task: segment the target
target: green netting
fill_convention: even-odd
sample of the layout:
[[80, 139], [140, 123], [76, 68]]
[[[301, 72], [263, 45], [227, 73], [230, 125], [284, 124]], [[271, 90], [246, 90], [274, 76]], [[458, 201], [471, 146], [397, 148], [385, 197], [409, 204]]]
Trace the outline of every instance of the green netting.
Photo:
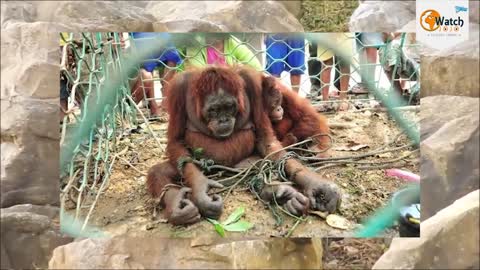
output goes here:
[[[386, 107], [391, 115], [417, 145], [419, 140], [418, 132], [401, 113], [393, 108], [405, 104], [393, 88], [393, 84], [383, 75], [383, 69], [391, 70], [393, 75], [398, 74], [391, 81], [403, 79], [411, 82], [409, 102], [418, 93], [419, 62], [405, 52], [415, 49], [415, 44], [406, 42], [405, 33], [395, 43], [362, 45], [377, 48], [383, 53], [378, 63], [367, 63], [359, 61], [359, 52], [355, 46], [355, 42], [362, 44], [352, 33], [333, 40], [324, 34], [304, 34], [294, 36], [304, 40], [303, 46], [293, 48], [289, 43], [281, 39], [274, 39], [278, 43], [283, 44], [287, 51], [282, 58], [275, 59], [268, 64], [268, 57], [275, 58], [265, 44], [264, 34], [173, 34], [135, 39], [128, 33], [71, 33], [66, 35], [60, 35], [62, 52], [61, 73], [67, 83], [68, 109], [62, 125], [61, 148], [61, 187], [62, 215], [64, 215], [63, 206], [67, 198], [76, 202], [75, 220], [83, 220], [82, 230], [86, 228], [88, 221], [97, 201], [108, 183], [112, 168], [124, 149], [119, 149], [117, 141], [137, 128], [140, 123], [158, 119], [158, 115], [152, 115], [151, 102], [162, 101], [161, 90], [168, 82], [165, 78], [169, 72], [181, 72], [190, 66], [205, 66], [208, 53], [207, 47], [218, 45], [217, 38], [223, 39], [220, 46], [225, 50], [213, 49], [220, 55], [224, 57], [227, 64], [245, 64], [267, 73], [273, 63], [283, 63], [291, 71], [305, 70], [299, 85], [300, 93], [308, 97], [314, 105], [339, 102], [338, 97], [332, 97], [327, 101], [322, 99], [319, 89], [324, 86], [332, 89], [339, 87], [340, 76], [350, 76], [350, 86], [345, 92], [348, 101], [362, 102], [379, 101]], [[342, 59], [350, 68], [350, 73], [332, 77], [331, 82], [322, 82], [320, 78], [322, 71], [328, 67], [323, 61], [325, 51], [316, 54], [309, 51], [313, 45], [330, 48], [335, 60]], [[294, 67], [288, 57], [302, 52], [305, 56], [304, 68]], [[142, 93], [141, 105], [137, 105], [130, 91], [138, 79]], [[360, 95], [351, 90], [360, 81], [369, 91]], [[150, 79], [141, 76], [142, 71], [148, 65], [154, 66]], [[321, 69], [313, 71], [310, 67], [311, 61], [321, 65]], [[341, 74], [341, 67], [335, 61], [330, 67]], [[88, 208], [87, 217], [80, 217], [81, 208]], [[170, 64], [173, 54], [180, 59], [174, 65]], [[375, 74], [366, 76], [366, 70], [374, 68]], [[149, 94], [148, 83], [155, 85], [152, 90], [155, 94]], [[71, 189], [77, 194], [71, 199]], [[86, 197], [90, 197], [89, 204], [84, 203]], [[289, 75], [283, 72], [282, 78]], [[62, 223], [66, 226], [74, 223]], [[285, 80], [289, 84], [288, 76]]]

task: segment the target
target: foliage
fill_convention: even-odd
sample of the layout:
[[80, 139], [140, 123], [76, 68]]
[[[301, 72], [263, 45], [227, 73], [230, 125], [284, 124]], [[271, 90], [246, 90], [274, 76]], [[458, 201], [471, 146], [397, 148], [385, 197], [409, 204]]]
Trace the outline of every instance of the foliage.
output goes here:
[[211, 219], [207, 218], [208, 221], [213, 224], [215, 229], [220, 236], [224, 237], [225, 235], [225, 231], [234, 232], [243, 232], [248, 230], [254, 226], [250, 223], [244, 220], [240, 220], [240, 218], [244, 215], [245, 211], [245, 207], [239, 207], [223, 222], [221, 223], [216, 220]]
[[304, 28], [305, 32], [349, 32], [348, 25], [350, 17], [355, 9], [358, 7], [358, 0], [347, 0], [345, 1], [302, 1], [302, 13], [303, 15], [300, 21]]

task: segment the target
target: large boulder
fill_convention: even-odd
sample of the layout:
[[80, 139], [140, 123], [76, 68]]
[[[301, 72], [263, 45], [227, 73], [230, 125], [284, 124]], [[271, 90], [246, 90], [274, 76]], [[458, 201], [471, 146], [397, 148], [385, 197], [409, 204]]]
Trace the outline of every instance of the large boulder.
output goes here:
[[21, 269], [46, 268], [54, 248], [71, 242], [74, 239], [59, 233], [58, 220], [59, 209], [54, 207], [31, 205], [17, 205], [12, 208], [1, 208], [1, 254], [2, 258], [1, 263], [1, 269], [6, 269], [8, 268]]
[[[448, 96], [435, 96], [421, 99], [420, 123], [421, 131], [421, 167], [420, 172], [422, 180], [421, 198], [422, 202], [422, 220], [426, 219], [464, 195], [479, 188], [479, 154], [480, 150], [479, 143], [479, 98]], [[445, 110], [446, 105], [449, 109]]]
[[349, 25], [349, 30], [352, 32], [393, 32], [396, 30], [401, 28], [409, 22], [415, 19], [416, 6], [415, 1], [360, 1], [360, 6], [355, 10], [350, 18]]
[[39, 21], [53, 23], [56, 27], [62, 26], [71, 28], [76, 32], [111, 31], [133, 31], [204, 32], [293, 32], [304, 31], [298, 20], [301, 12], [301, 1], [98, 1], [94, 2], [82, 1], [40, 1], [20, 2], [14, 2], [2, 3], [2, 25], [18, 21], [29, 22]]
[[102, 239], [87, 239], [70, 243], [55, 249], [49, 264], [49, 269], [106, 269], [110, 268], [123, 269], [234, 269], [322, 269], [322, 250], [321, 239], [282, 239], [244, 240], [198, 241], [198, 239], [182, 239], [160, 238], [148, 236], [136, 237], [119, 236], [114, 238]]
[[2, 68], [1, 69], [3, 79], [1, 82], [1, 97], [3, 101], [12, 97], [19, 96], [37, 99], [54, 99], [59, 97], [59, 78], [58, 73], [61, 54], [59, 48], [59, 30], [66, 30], [62, 27], [59, 29], [52, 28], [52, 24], [45, 22], [34, 22], [30, 23], [22, 22], [10, 22], [2, 26], [1, 55]]
[[113, 31], [125, 31], [125, 30], [142, 32], [153, 31], [152, 23], [155, 19], [145, 9], [138, 5], [132, 4], [133, 1], [96, 1], [92, 2], [86, 1], [41, 1], [36, 3], [37, 9], [37, 15], [35, 20], [45, 22], [53, 22], [57, 24], [64, 24], [74, 28], [74, 32]]
[[480, 97], [480, 85], [479, 78], [480, 74], [479, 61], [479, 24], [470, 24], [470, 30], [469, 39], [461, 43], [441, 51], [429, 49], [424, 49], [422, 53], [421, 62], [421, 68], [422, 72], [421, 81], [421, 97], [436, 95], [450, 95]]
[[[58, 102], [59, 90], [59, 64], [60, 54], [58, 44], [58, 30], [65, 30], [61, 27], [54, 29], [51, 23], [43, 22], [23, 22], [19, 20], [15, 21], [2, 20], [1, 85], [1, 148], [2, 152], [1, 173], [1, 195], [0, 207], [6, 207], [21, 203], [44, 204], [58, 204], [59, 198], [59, 128], [57, 118], [59, 110]], [[27, 4], [19, 13], [24, 15], [23, 19], [29, 20], [36, 12], [23, 12], [29, 5]], [[10, 7], [2, 2], [2, 13], [4, 6]], [[13, 8], [12, 13], [17, 11]]]
[[374, 265], [372, 269], [479, 269], [479, 219], [479, 189], [466, 195], [421, 224], [421, 238], [394, 238], [389, 249]]
[[53, 120], [58, 116], [58, 105], [50, 102], [27, 98], [17, 97], [1, 101], [1, 140], [2, 161], [1, 166], [1, 207], [7, 207], [17, 204], [31, 203], [40, 205], [45, 204], [59, 205], [59, 147], [58, 143], [59, 135], [58, 122]]
[[[294, 15], [289, 12], [280, 1], [158, 1], [160, 2], [152, 1], [144, 8], [155, 17], [154, 30], [158, 27], [165, 28], [170, 32], [193, 32], [191, 31], [216, 32], [220, 31], [229, 32], [296, 32], [303, 31], [303, 27]], [[188, 13], [188, 19], [184, 15]]]

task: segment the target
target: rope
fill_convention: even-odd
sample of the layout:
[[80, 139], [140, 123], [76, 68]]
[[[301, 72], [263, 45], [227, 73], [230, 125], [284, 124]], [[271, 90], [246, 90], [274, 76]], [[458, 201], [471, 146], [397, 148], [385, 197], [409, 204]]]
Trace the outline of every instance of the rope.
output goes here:
[[[162, 86], [168, 83], [166, 74], [172, 72], [182, 72], [190, 64], [200, 59], [208, 44], [201, 34], [170, 34], [170, 41], [157, 37], [147, 37], [142, 39], [147, 45], [138, 46], [138, 41], [121, 33], [104, 32], [106, 33], [69, 33], [66, 37], [60, 36], [64, 43], [61, 47], [60, 74], [66, 81], [66, 93], [62, 91], [62, 97], [66, 97], [68, 107], [61, 110], [66, 113], [61, 130], [61, 167], [62, 183], [68, 187], [68, 196], [76, 196], [75, 220], [79, 219], [86, 200], [93, 195], [96, 203], [103, 190], [107, 189], [114, 163], [117, 158], [124, 161], [140, 175], [145, 173], [129, 164], [127, 154], [120, 148], [120, 141], [130, 133], [130, 127], [137, 127], [143, 122], [149, 132], [149, 138], [155, 142], [159, 150], [165, 150], [158, 134], [148, 121], [159, 118], [151, 113], [150, 103], [163, 100], [159, 97], [147, 97], [147, 82]], [[271, 46], [260, 46], [258, 41], [263, 42], [262, 38], [254, 40], [255, 35], [248, 34], [222, 35], [228, 38], [229, 42], [225, 42], [223, 54], [226, 60], [254, 66], [268, 74], [274, 65], [281, 64], [287, 68], [296, 71], [304, 69], [291, 63], [287, 60], [296, 54], [305, 54], [307, 58], [304, 63], [306, 75], [310, 80], [302, 80], [299, 86], [300, 93], [306, 95], [311, 81], [319, 80], [321, 72], [327, 68], [321, 60], [321, 55], [313, 57], [307, 54], [308, 43], [316, 42], [331, 48], [351, 65], [351, 79], [356, 82], [360, 78], [365, 78], [361, 71], [367, 66], [382, 67], [386, 63], [372, 64], [357, 64], [351, 57], [357, 58], [357, 51], [345, 52], [338, 50], [339, 46], [319, 35], [306, 34], [300, 37], [309, 40], [301, 45], [296, 45], [282, 38], [275, 38]], [[232, 175], [218, 181], [226, 185], [228, 191], [226, 199], [235, 186], [245, 183], [254, 191], [265, 185], [275, 185], [275, 178], [286, 184], [291, 184], [285, 172], [285, 162], [290, 158], [296, 158], [312, 166], [328, 166], [342, 163], [331, 163], [336, 159], [320, 159], [313, 156], [324, 151], [313, 151], [301, 146], [314, 141], [314, 137], [283, 149], [288, 153], [277, 162], [272, 162], [267, 157], [246, 169], [231, 168], [214, 163], [207, 159], [180, 160], [178, 164], [181, 173], [186, 162], [192, 162], [208, 173], [215, 171], [225, 171], [223, 175]], [[372, 94], [388, 108], [388, 112], [412, 140], [418, 146], [418, 131], [403, 117], [392, 108], [396, 106], [395, 96], [387, 98], [388, 88], [380, 89], [378, 80], [365, 84]], [[135, 103], [131, 93], [131, 87], [137, 78], [140, 78], [141, 91], [145, 94], [141, 102], [147, 106], [146, 110]], [[270, 49], [278, 45], [286, 47], [288, 53], [268, 64], [262, 62], [266, 55], [273, 59]], [[153, 79], [144, 79], [138, 75], [141, 68], [148, 63], [152, 63], [157, 65], [153, 72]], [[323, 68], [308, 74], [308, 61], [317, 61]], [[339, 100], [318, 100], [319, 93], [311, 92], [312, 103], [335, 103]], [[181, 61], [174, 66], [168, 65], [168, 59], [175, 50]], [[415, 69], [410, 77], [418, 79], [419, 65], [414, 65]], [[417, 45], [408, 44], [402, 41], [400, 48]], [[236, 55], [245, 54], [244, 59], [234, 59]], [[344, 40], [339, 42], [355, 42], [346, 36]], [[336, 79], [323, 84], [329, 86], [335, 83]], [[86, 228], [89, 215], [81, 228]], [[362, 156], [350, 157], [354, 162]], [[334, 142], [331, 136], [322, 134], [330, 137], [330, 147]], [[353, 95], [346, 93], [350, 102]], [[89, 213], [93, 212], [94, 203], [89, 209]], [[62, 202], [67, 198], [63, 195]]]

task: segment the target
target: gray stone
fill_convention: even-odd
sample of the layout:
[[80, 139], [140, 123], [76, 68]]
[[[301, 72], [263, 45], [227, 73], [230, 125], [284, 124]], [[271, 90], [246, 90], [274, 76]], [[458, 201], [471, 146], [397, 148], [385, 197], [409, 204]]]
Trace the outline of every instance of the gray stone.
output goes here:
[[[2, 210], [1, 215], [1, 231], [2, 237], [1, 239], [2, 269], [7, 268], [23, 269], [46, 268], [54, 248], [71, 242], [73, 239], [60, 233], [57, 225], [47, 216], [41, 215], [26, 211], [16, 212], [12, 209]], [[51, 209], [40, 210], [37, 206], [37, 209], [30, 209], [30, 211], [51, 213]], [[27, 209], [17, 208], [17, 210], [29, 210]]]
[[34, 22], [36, 17], [36, 10], [35, 6], [33, 2], [23, 1], [11, 1], [7, 2], [2, 0], [1, 5], [1, 20], [2, 30], [7, 27], [9, 23], [20, 22]]
[[479, 63], [479, 24], [471, 24], [470, 29], [469, 40], [466, 41], [441, 51], [429, 49], [425, 48], [422, 52], [421, 61], [422, 68], [421, 85], [421, 97], [436, 95], [450, 95], [480, 97], [480, 85], [479, 78], [480, 74]]
[[26, 97], [42, 99], [49, 99], [58, 98], [59, 94], [59, 80], [58, 76], [60, 53], [58, 45], [59, 32], [52, 28], [52, 24], [44, 22], [35, 22], [31, 23], [19, 22], [12, 22], [2, 29], [2, 38], [1, 42], [2, 50], [1, 54], [2, 60], [2, 78], [8, 78], [1, 81], [1, 96], [2, 100], [19, 95]]
[[291, 0], [293, 1], [275, 1], [281, 3], [285, 8], [288, 11], [294, 16], [298, 19], [300, 19], [302, 15], [302, 1], [295, 1]]
[[304, 31], [298, 20], [301, 14], [301, 1], [148, 1], [96, 1], [92, 2], [84, 1], [40, 1], [20, 2], [14, 2], [2, 3], [2, 27], [15, 22], [43, 22], [52, 23], [53, 27], [67, 27], [76, 32], [111, 31], [122, 31], [126, 30], [139, 32], [154, 31], [185, 32], [197, 31], [258, 32], [289, 32]]
[[154, 19], [145, 9], [137, 5], [131, 3], [135, 1], [95, 1], [91, 2], [87, 1], [41, 1], [34, 2], [37, 8], [37, 12], [36, 21], [51, 22], [68, 25], [73, 28], [74, 32], [91, 32], [95, 31], [108, 32], [114, 31], [120, 32], [125, 30], [143, 32], [153, 31], [152, 23]]
[[[294, 32], [303, 31], [303, 27], [295, 17], [295, 16], [288, 12], [280, 1], [164, 1], [158, 2], [152, 1], [145, 8], [155, 17], [154, 28], [159, 25], [166, 26], [169, 32], [180, 32], [203, 31], [217, 32], [221, 31], [230, 32]], [[188, 18], [184, 17], [188, 10]]]
[[415, 19], [416, 5], [414, 1], [363, 1], [353, 13], [349, 22], [349, 30], [352, 32], [393, 32], [398, 29], [400, 29], [410, 21]]
[[0, 268], [3, 269], [11, 269], [12, 267], [12, 265], [9, 258], [7, 254], [7, 252], [4, 246], [2, 241], [0, 239]]
[[421, 223], [421, 238], [394, 238], [388, 251], [380, 257], [373, 267], [373, 269], [479, 269], [479, 214], [479, 189], [466, 195], [432, 217]]
[[416, 31], [416, 25], [417, 21], [415, 19], [410, 21], [394, 32], [411, 33], [415, 33]]
[[[254, 240], [227, 240], [223, 239], [217, 242], [210, 242], [200, 245], [193, 239], [182, 239], [160, 238], [150, 236], [136, 237], [119, 236], [114, 238], [104, 239], [87, 239], [59, 247], [54, 250], [52, 258], [49, 263], [49, 269], [72, 269], [76, 268], [93, 269], [99, 268], [146, 269], [259, 269], [267, 268], [276, 269], [322, 269], [322, 250], [321, 239], [276, 239]], [[140, 242], [142, 248], [136, 248]]]
[[478, 24], [480, 21], [480, 1], [473, 0], [470, 0], [469, 3], [469, 22]]
[[58, 121], [52, 121], [52, 116], [58, 116], [58, 105], [47, 102], [20, 97], [2, 101], [1, 135], [2, 139], [1, 146], [2, 153], [1, 172], [1, 207], [7, 207], [17, 204], [24, 204], [29, 203], [39, 205], [45, 204], [58, 205], [59, 199], [59, 147], [58, 142], [59, 138]]
[[50, 219], [56, 219], [58, 218], [60, 213], [60, 209], [57, 207], [45, 205], [46, 206], [27, 204], [18, 204], [20, 205], [16, 205], [6, 208], [4, 208], [0, 209], [0, 212], [6, 214], [6, 213], [25, 212], [32, 213], [48, 217]]
[[479, 189], [479, 114], [479, 99], [475, 98], [448, 96], [435, 96], [421, 99], [420, 123], [421, 131], [421, 169], [422, 187], [421, 191], [422, 211], [422, 220], [428, 218], [457, 199], [474, 190]]

